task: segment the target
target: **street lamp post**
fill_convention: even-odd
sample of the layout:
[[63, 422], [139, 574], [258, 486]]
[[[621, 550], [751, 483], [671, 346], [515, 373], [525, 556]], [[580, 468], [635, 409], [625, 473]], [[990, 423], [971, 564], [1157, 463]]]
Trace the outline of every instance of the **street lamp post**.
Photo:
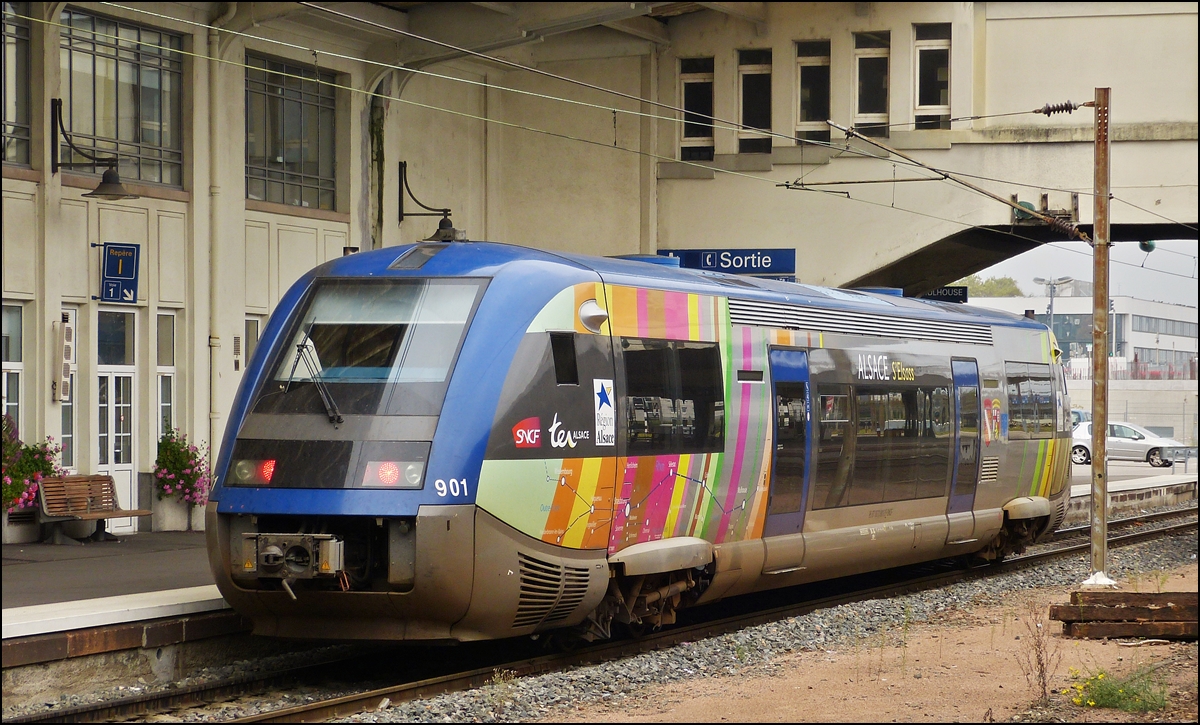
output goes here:
[[1056, 287], [1073, 282], [1074, 278], [1066, 276], [1056, 278], [1048, 279], [1036, 277], [1032, 280], [1037, 284], [1045, 285], [1049, 287], [1049, 305], [1048, 309], [1049, 321], [1049, 327], [1052, 333], [1054, 332], [1053, 324], [1054, 320], [1054, 302]]

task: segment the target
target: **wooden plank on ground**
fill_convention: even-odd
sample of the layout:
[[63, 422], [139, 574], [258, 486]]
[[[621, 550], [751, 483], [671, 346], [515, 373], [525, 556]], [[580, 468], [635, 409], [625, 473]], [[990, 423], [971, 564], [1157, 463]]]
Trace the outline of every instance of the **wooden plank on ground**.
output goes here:
[[1143, 593], [1108, 591], [1078, 591], [1071, 594], [1071, 604], [1082, 605], [1133, 606], [1160, 606], [1168, 602], [1196, 607], [1198, 603], [1197, 592], [1179, 592]]
[[1067, 622], [1106, 621], [1197, 621], [1197, 605], [1188, 606], [1168, 603], [1162, 606], [1112, 606], [1090, 605], [1051, 605], [1049, 619]]
[[1197, 639], [1198, 630], [1197, 621], [1189, 622], [1066, 622], [1063, 626], [1063, 634], [1070, 637], [1095, 639], [1116, 638], [1153, 638], [1176, 639]]

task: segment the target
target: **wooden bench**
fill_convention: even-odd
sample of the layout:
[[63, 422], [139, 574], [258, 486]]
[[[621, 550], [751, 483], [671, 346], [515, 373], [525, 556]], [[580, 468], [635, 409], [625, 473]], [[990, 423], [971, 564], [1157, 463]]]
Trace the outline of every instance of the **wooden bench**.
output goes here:
[[40, 523], [51, 523], [51, 529], [44, 543], [65, 544], [77, 544], [82, 543], [62, 534], [62, 523], [69, 521], [98, 521], [97, 531], [92, 537], [96, 542], [115, 538], [105, 532], [105, 519], [152, 515], [150, 510], [123, 510], [119, 506], [114, 479], [107, 475], [74, 475], [70, 476], [45, 478], [40, 482], [38, 495], [40, 504]]

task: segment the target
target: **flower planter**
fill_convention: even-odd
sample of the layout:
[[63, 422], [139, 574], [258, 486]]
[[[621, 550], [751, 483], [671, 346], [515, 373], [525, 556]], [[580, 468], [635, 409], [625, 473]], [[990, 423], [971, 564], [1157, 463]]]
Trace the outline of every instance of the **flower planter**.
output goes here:
[[152, 531], [184, 531], [188, 530], [199, 531], [204, 531], [204, 519], [202, 507], [190, 505], [175, 497], [159, 499], [153, 499], [151, 504], [152, 518]]
[[31, 507], [10, 514], [6, 511], [3, 512], [3, 544], [15, 544], [32, 543], [40, 540], [40, 526], [37, 522], [35, 509]]
[[186, 436], [177, 429], [173, 429], [163, 434], [159, 441], [158, 453], [153, 472], [147, 476], [148, 489], [154, 492], [155, 503], [151, 506], [154, 513], [152, 527], [154, 531], [202, 531], [204, 527], [203, 505], [207, 500], [208, 488], [211, 482], [211, 471], [207, 458], [209, 453], [207, 444], [202, 443], [199, 447], [189, 444]]

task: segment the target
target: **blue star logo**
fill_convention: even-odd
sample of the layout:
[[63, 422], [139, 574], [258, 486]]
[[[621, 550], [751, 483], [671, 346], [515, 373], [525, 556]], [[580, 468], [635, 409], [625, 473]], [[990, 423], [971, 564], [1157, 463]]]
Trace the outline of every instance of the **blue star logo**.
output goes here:
[[597, 393], [599, 401], [598, 408], [603, 408], [606, 404], [612, 409], [612, 404], [608, 396], [607, 390], [603, 384], [600, 384], [599, 389]]

